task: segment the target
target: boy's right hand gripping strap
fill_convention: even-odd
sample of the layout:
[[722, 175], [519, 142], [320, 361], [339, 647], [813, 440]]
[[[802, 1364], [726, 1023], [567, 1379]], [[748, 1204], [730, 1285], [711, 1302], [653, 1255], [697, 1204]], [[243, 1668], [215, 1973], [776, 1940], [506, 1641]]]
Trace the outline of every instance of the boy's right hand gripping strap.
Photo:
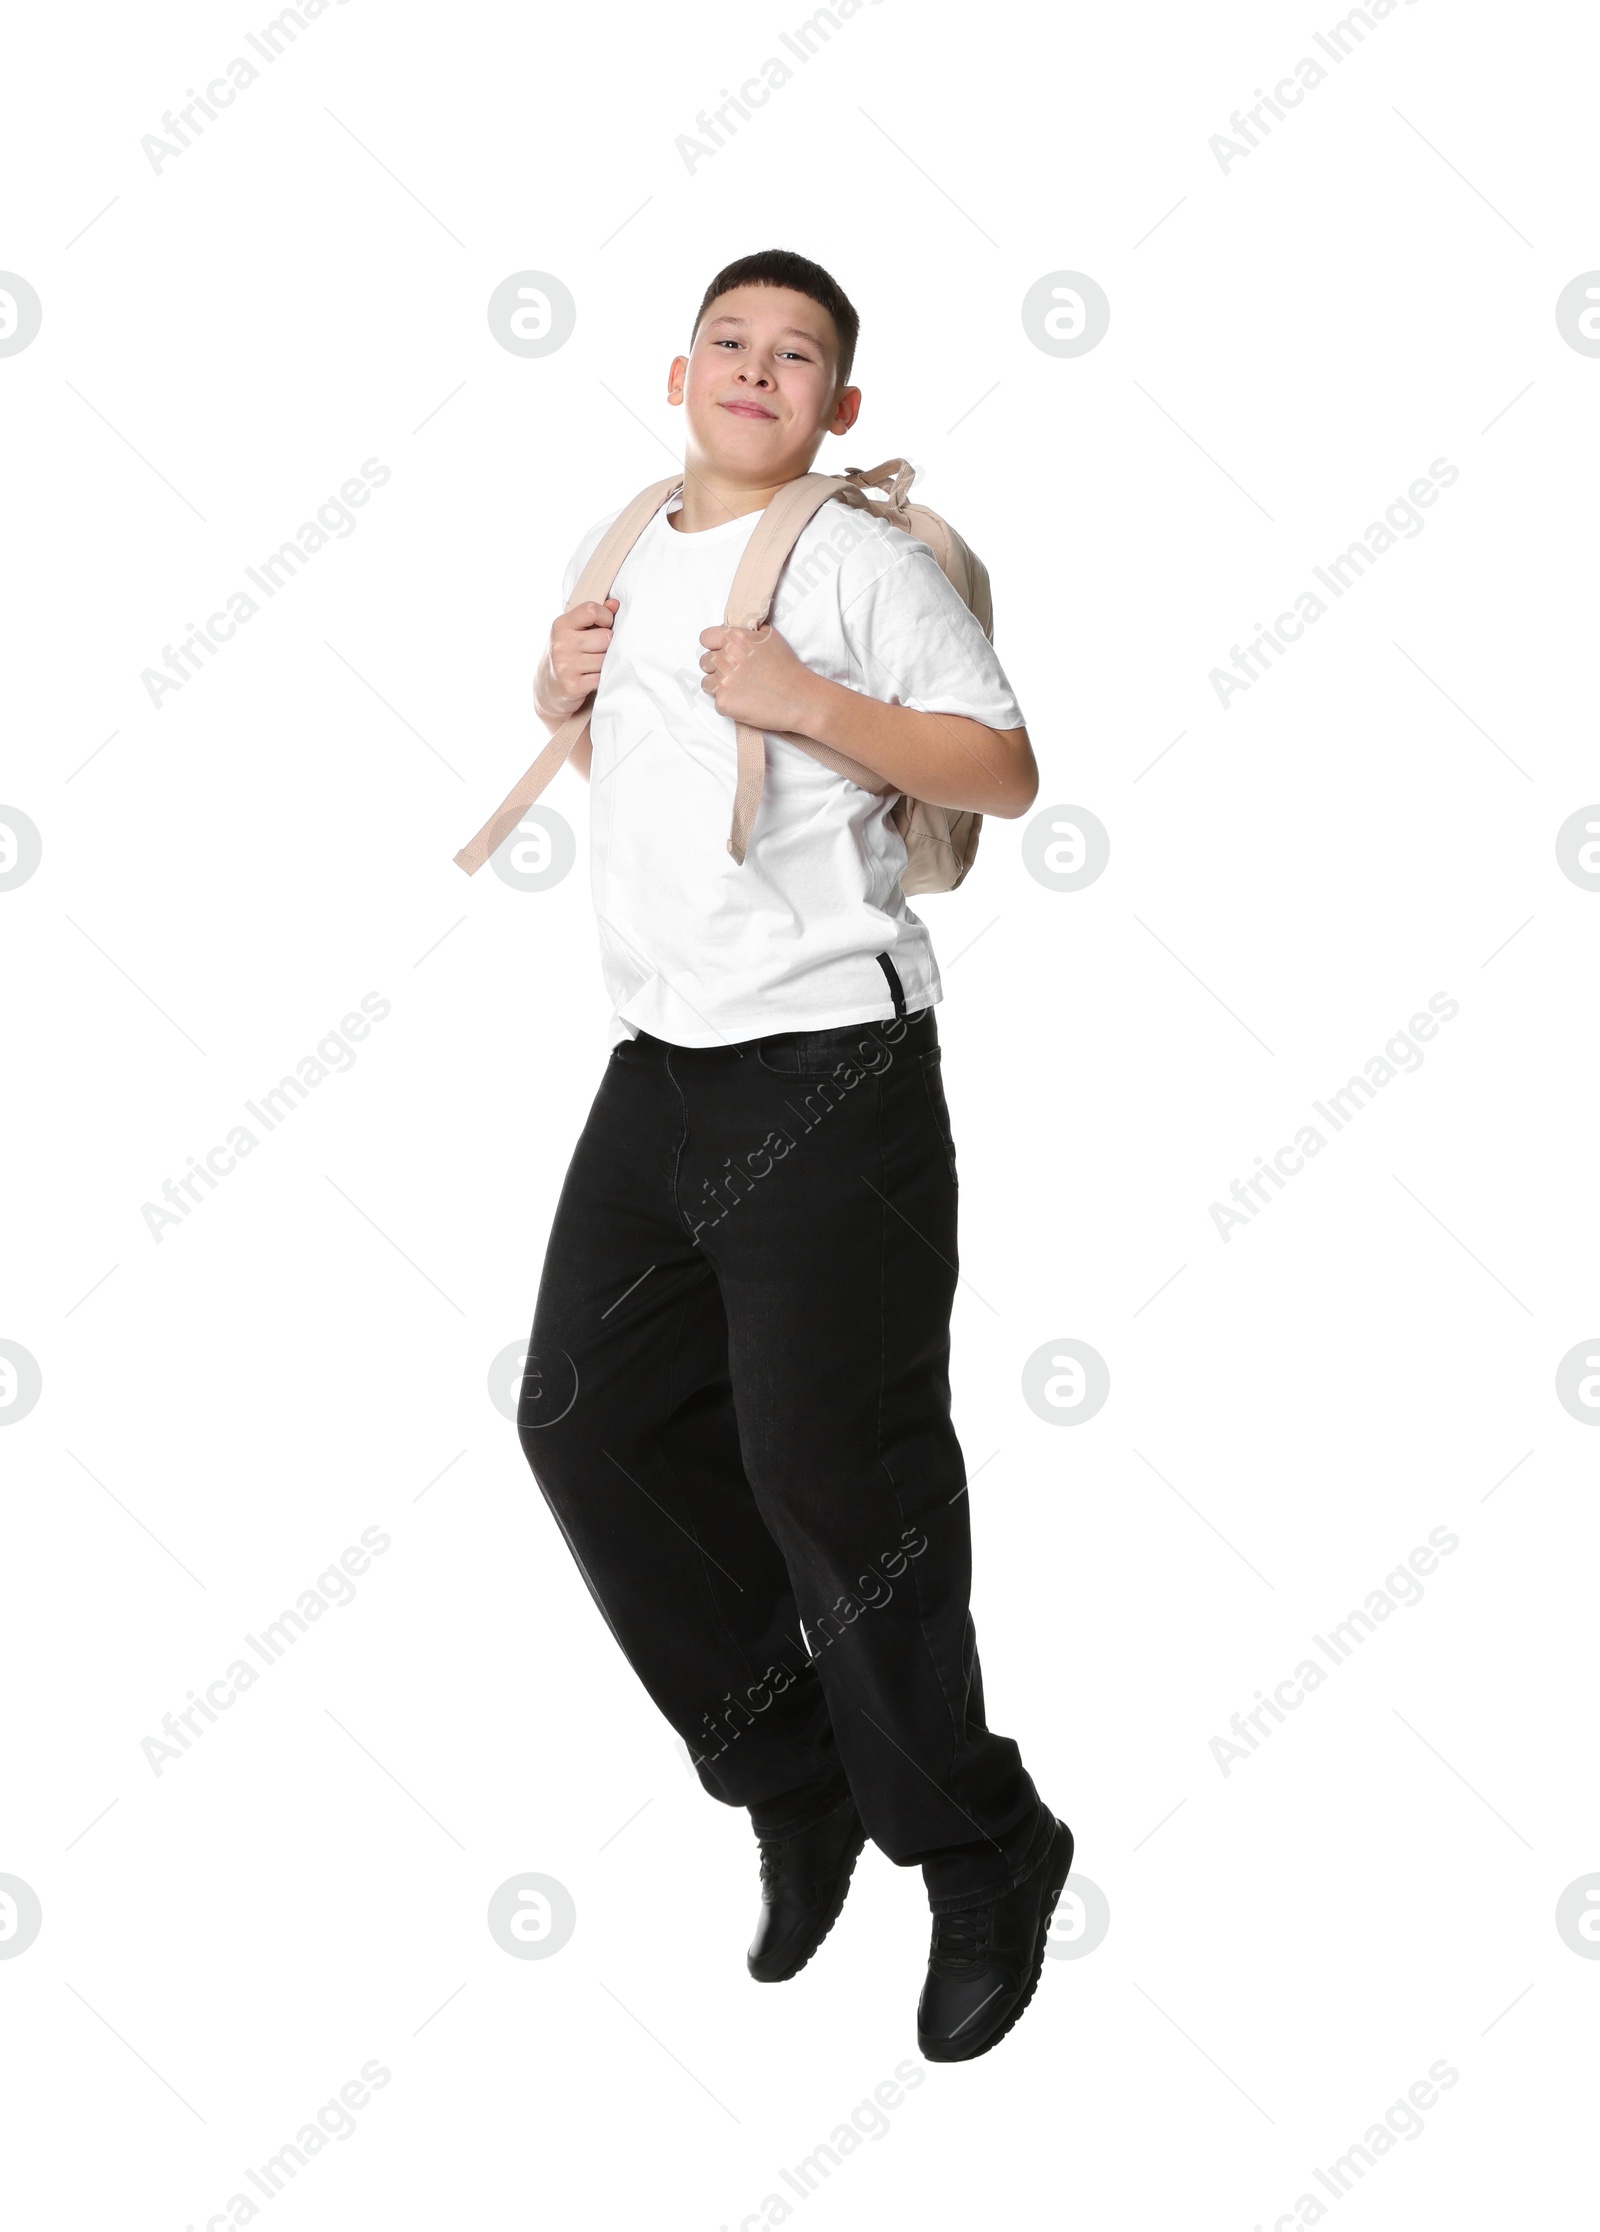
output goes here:
[[[757, 629], [767, 620], [780, 574], [801, 531], [821, 505], [850, 483], [843, 478], [808, 474], [787, 485], [767, 504], [742, 556], [730, 593], [724, 621], [730, 626]], [[762, 732], [742, 725], [737, 726], [736, 788], [727, 850], [742, 866], [761, 800], [765, 768], [765, 746]]]
[[[588, 700], [554, 731], [543, 750], [475, 836], [453, 858], [466, 874], [474, 874], [516, 827], [530, 804], [541, 794], [588, 730], [592, 691]], [[681, 473], [647, 488], [622, 511], [601, 538], [577, 582], [566, 611], [584, 602], [605, 600], [627, 554], [654, 513], [683, 485]]]

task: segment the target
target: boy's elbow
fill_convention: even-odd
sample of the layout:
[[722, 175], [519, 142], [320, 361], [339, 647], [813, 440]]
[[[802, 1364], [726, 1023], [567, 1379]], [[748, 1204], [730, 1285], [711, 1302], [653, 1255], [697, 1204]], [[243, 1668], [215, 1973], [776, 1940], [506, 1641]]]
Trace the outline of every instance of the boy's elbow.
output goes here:
[[994, 732], [1008, 747], [1010, 759], [1001, 799], [990, 809], [998, 818], [1017, 819], [1028, 813], [1034, 804], [1039, 793], [1039, 773], [1027, 732], [1024, 728], [1008, 732]]
[[1040, 786], [1038, 768], [1032, 763], [1031, 754], [1029, 765], [1021, 783], [1010, 818], [1021, 818], [1032, 810], [1038, 796]]

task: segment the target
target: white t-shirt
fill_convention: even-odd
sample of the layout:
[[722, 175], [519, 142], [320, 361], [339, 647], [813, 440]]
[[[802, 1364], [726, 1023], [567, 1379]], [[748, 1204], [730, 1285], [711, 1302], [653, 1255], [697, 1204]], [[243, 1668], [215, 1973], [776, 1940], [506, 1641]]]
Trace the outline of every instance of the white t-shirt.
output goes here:
[[[743, 865], [726, 851], [736, 776], [736, 726], [703, 689], [701, 630], [722, 624], [735, 570], [760, 511], [690, 534], [667, 524], [677, 498], [657, 512], [624, 562], [612, 589], [620, 603], [591, 711], [591, 873], [605, 982], [613, 1004], [610, 1044], [644, 1031], [672, 1043], [699, 1047], [893, 1016], [893, 997], [876, 955], [888, 953], [911, 1013], [941, 999], [941, 987], [928, 932], [898, 889], [906, 848], [887, 818], [897, 795], [870, 793], [779, 736], [767, 733], [764, 791]], [[812, 671], [883, 701], [965, 716], [1002, 731], [1026, 725], [994, 650], [925, 542], [832, 498], [808, 521], [780, 578], [771, 623]], [[564, 575], [564, 601], [619, 506], [585, 533]]]

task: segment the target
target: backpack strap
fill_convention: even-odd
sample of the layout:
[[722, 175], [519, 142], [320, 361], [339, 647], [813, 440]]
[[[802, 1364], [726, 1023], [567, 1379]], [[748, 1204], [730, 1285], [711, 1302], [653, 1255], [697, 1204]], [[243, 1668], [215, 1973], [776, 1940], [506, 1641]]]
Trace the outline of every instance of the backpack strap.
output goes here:
[[[768, 617], [780, 574], [802, 530], [823, 503], [836, 496], [853, 506], [876, 512], [865, 491], [879, 489], [886, 500], [886, 512], [902, 526], [910, 527], [905, 499], [916, 470], [905, 458], [895, 457], [872, 469], [850, 468], [842, 476], [805, 475], [781, 489], [767, 507], [736, 572], [726, 614], [727, 624], [758, 629]], [[765, 773], [765, 750], [761, 732], [740, 726], [737, 731], [737, 771], [733, 821], [726, 849], [742, 865], [760, 802]], [[881, 792], [887, 787], [882, 776], [816, 740], [793, 734], [787, 740], [866, 790]]]
[[[766, 508], [736, 571], [726, 613], [727, 625], [758, 628], [767, 620], [779, 577], [803, 529], [821, 505], [836, 495], [866, 508], [861, 485], [885, 486], [893, 502], [899, 502], [914, 473], [902, 459], [893, 459], [868, 474], [854, 468], [843, 476], [805, 475], [781, 489]], [[765, 768], [765, 748], [761, 732], [740, 725], [737, 730], [737, 768], [734, 810], [727, 850], [742, 865], [761, 799]], [[880, 792], [887, 787], [881, 775], [812, 738], [793, 734], [786, 739], [865, 789]]]
[[[588, 731], [593, 692], [587, 700], [552, 733], [546, 746], [476, 835], [453, 858], [469, 876], [477, 871], [519, 823], [528, 807], [544, 790]], [[621, 512], [602, 536], [584, 568], [565, 609], [570, 610], [580, 603], [605, 600], [626, 557], [654, 514], [684, 485], [682, 473], [647, 487]]]
[[[860, 503], [859, 484], [885, 485], [883, 475], [892, 479], [891, 500], [901, 499], [912, 471], [898, 458], [869, 475], [856, 472], [842, 476], [804, 475], [780, 489], [763, 511], [737, 567], [725, 613], [725, 625], [758, 629], [769, 615], [778, 580], [800, 534], [822, 504], [846, 490]], [[591, 699], [556, 730], [539, 756], [455, 861], [470, 876], [517, 826], [528, 806], [540, 795], [588, 729]], [[626, 556], [652, 517], [684, 485], [681, 473], [643, 490], [604, 534], [580, 576], [567, 607], [606, 597]], [[737, 725], [735, 803], [727, 849], [737, 863], [743, 863], [764, 787], [765, 749], [762, 731]], [[795, 736], [792, 741], [869, 790], [883, 788], [880, 776], [811, 739]]]
[[903, 456], [890, 459], [870, 470], [856, 468], [846, 469], [845, 478], [851, 486], [845, 500], [869, 509], [874, 508], [866, 501], [865, 490], [880, 490], [898, 525], [909, 529], [910, 524], [907, 494], [917, 471]]
[[[840, 478], [809, 473], [782, 487], [766, 506], [740, 560], [729, 595], [725, 618], [727, 625], [758, 630], [767, 620], [780, 574], [802, 530], [820, 507], [848, 483]], [[736, 746], [736, 788], [727, 850], [742, 866], [761, 799], [766, 765], [763, 732], [738, 724]]]

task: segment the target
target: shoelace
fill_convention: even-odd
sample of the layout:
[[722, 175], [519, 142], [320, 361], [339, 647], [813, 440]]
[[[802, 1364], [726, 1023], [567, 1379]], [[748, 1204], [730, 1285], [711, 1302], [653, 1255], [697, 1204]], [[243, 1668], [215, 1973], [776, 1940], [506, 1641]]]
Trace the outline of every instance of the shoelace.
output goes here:
[[982, 1907], [934, 1915], [930, 1957], [962, 1966], [975, 1965], [985, 1958], [989, 1949], [990, 1931], [990, 1908]]
[[776, 1890], [782, 1871], [783, 1841], [762, 1839], [760, 1843], [760, 1879], [762, 1894], [764, 1899]]

